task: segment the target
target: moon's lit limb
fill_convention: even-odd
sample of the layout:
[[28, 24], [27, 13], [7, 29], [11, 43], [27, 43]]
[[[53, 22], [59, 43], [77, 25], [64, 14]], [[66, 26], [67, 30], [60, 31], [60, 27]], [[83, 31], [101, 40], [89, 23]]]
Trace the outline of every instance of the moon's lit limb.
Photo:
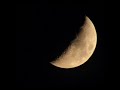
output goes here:
[[85, 63], [90, 57], [93, 53], [95, 49], [97, 41], [97, 36], [95, 28], [91, 20], [87, 17], [85, 17], [85, 21], [83, 26], [80, 28], [81, 30], [79, 34], [78, 35], [75, 40], [72, 41], [70, 45], [61, 56], [54, 61], [51, 62], [52, 65], [62, 68], [73, 68], [81, 65]]

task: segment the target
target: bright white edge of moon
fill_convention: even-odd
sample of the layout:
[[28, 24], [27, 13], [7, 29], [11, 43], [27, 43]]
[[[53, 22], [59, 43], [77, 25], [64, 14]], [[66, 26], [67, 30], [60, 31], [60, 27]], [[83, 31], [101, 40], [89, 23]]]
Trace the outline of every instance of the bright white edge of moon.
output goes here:
[[97, 42], [97, 34], [94, 26], [91, 20], [86, 16], [85, 19], [83, 26], [80, 28], [80, 32], [79, 33], [76, 37], [71, 43], [68, 47], [62, 54], [62, 55], [55, 60], [51, 62], [50, 63], [55, 66], [57, 67], [66, 69], [73, 68], [77, 67], [83, 64], [87, 61], [89, 60], [89, 59], [92, 55], [95, 49]]

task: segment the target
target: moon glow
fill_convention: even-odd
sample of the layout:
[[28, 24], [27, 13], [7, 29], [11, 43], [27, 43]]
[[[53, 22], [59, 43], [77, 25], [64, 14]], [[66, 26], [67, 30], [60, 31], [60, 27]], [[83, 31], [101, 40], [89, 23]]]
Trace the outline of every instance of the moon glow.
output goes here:
[[83, 26], [80, 28], [80, 32], [79, 33], [76, 37], [71, 43], [68, 47], [62, 54], [62, 55], [55, 60], [51, 62], [50, 63], [55, 66], [58, 67], [67, 69], [77, 67], [85, 63], [92, 55], [95, 49], [97, 41], [97, 34], [94, 26], [91, 20], [86, 16], [85, 19]]

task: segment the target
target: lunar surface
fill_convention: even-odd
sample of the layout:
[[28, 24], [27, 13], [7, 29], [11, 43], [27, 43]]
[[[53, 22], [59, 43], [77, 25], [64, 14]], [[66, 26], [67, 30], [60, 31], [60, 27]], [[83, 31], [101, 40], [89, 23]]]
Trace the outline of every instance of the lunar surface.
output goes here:
[[60, 56], [55, 60], [51, 62], [50, 63], [55, 66], [60, 68], [64, 68], [67, 69], [77, 67], [83, 64], [90, 58], [94, 51], [96, 46], [97, 40], [97, 36], [95, 28], [91, 20], [86, 16], [85, 19], [83, 26], [80, 28], [80, 32], [79, 33], [76, 37], [71, 43], [68, 47], [62, 54], [61, 56]]

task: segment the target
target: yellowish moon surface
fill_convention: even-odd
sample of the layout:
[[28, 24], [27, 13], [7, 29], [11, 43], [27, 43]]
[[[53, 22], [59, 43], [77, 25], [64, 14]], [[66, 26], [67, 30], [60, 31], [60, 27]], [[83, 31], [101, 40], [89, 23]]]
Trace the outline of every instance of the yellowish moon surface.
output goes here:
[[62, 54], [62, 55], [55, 60], [51, 62], [50, 63], [55, 66], [61, 68], [69, 69], [70, 68], [74, 68], [79, 66], [83, 64], [87, 61], [89, 60], [89, 59], [92, 55], [95, 49], [97, 42], [97, 34], [94, 26], [91, 20], [86, 16], [85, 19], [83, 26], [80, 28], [80, 32], [79, 33], [76, 37], [71, 43], [68, 47]]

